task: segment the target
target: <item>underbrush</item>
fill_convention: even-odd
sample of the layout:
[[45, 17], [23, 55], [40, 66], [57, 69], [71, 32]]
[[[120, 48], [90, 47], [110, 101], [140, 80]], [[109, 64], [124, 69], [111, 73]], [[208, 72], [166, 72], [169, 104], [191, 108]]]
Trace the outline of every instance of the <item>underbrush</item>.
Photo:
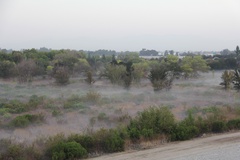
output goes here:
[[27, 114], [19, 116], [18, 116], [11, 121], [10, 124], [11, 127], [26, 127], [30, 125], [31, 124], [35, 124], [39, 123], [37, 124], [44, 122], [45, 119], [43, 114], [39, 113], [41, 114]]
[[[205, 133], [217, 133], [226, 132], [232, 130], [236, 130], [240, 129], [240, 119], [237, 113], [234, 118], [231, 119], [227, 116], [228, 112], [234, 113], [234, 108], [225, 107], [219, 108], [211, 107], [199, 108], [195, 109], [193, 113], [189, 110], [185, 119], [177, 121], [167, 105], [160, 107], [151, 107], [139, 113], [136, 117], [132, 118], [127, 126], [118, 127], [115, 129], [101, 129], [95, 132], [89, 131], [85, 134], [73, 134], [66, 137], [65, 135], [61, 134], [54, 136], [37, 140], [28, 146], [23, 144], [17, 143], [10, 140], [1, 140], [0, 147], [0, 159], [44, 159], [48, 160], [63, 159], [78, 159], [97, 156], [108, 153], [120, 152], [130, 148], [133, 149], [147, 148], [140, 146], [149, 143], [159, 142], [156, 144], [165, 143], [171, 141], [179, 141], [186, 140], [201, 136]], [[41, 121], [41, 116], [31, 115], [23, 115], [15, 118], [11, 123], [16, 127], [25, 127], [31, 122], [36, 122]]]

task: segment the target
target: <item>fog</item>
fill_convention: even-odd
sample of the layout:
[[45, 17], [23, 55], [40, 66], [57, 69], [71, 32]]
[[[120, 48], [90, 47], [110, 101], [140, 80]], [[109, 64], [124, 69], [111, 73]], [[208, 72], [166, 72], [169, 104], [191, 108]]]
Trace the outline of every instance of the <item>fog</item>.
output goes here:
[[[71, 79], [71, 83], [69, 85], [60, 87], [55, 85], [53, 81], [45, 80], [37, 80], [28, 85], [2, 81], [0, 87], [2, 98], [14, 99], [18, 99], [25, 102], [31, 95], [45, 96], [51, 99], [66, 99], [72, 95], [77, 95], [84, 96], [89, 90], [97, 92], [101, 95], [101, 102], [87, 105], [82, 108], [73, 110], [62, 109], [62, 104], [57, 104], [51, 108], [45, 108], [43, 106], [29, 112], [30, 113], [42, 113], [45, 117], [46, 123], [33, 125], [25, 128], [0, 129], [0, 138], [11, 138], [21, 142], [31, 142], [38, 138], [45, 137], [61, 133], [68, 135], [72, 133], [85, 133], [90, 130], [95, 130], [101, 128], [109, 128], [128, 123], [128, 116], [134, 116], [139, 112], [151, 106], [159, 106], [168, 105], [178, 120], [183, 119], [186, 115], [186, 110], [192, 107], [223, 106], [236, 106], [240, 104], [240, 94], [234, 90], [225, 91], [222, 86], [220, 86], [222, 71], [209, 72], [201, 74], [199, 78], [191, 79], [181, 79], [175, 80], [171, 90], [169, 91], [162, 91], [159, 93], [154, 93], [151, 84], [147, 79], [142, 81], [139, 85], [134, 85], [128, 90], [122, 89], [122, 87], [114, 86], [104, 79], [98, 80], [90, 87], [80, 79], [76, 78]], [[55, 117], [51, 114], [53, 109], [59, 109], [63, 113], [59, 116]], [[13, 114], [10, 116], [14, 117], [17, 115]]]

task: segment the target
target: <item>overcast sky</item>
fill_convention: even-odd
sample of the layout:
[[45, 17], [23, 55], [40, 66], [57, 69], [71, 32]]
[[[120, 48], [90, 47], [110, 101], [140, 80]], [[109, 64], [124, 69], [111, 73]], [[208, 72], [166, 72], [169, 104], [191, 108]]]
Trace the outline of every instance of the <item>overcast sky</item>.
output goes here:
[[192, 50], [204, 51], [221, 50], [227, 48], [233, 51], [240, 42], [240, 0], [0, 0], [0, 48], [11, 48], [17, 50], [27, 48], [36, 48], [45, 47], [55, 49], [67, 49], [88, 50], [109, 49], [119, 51], [138, 51], [144, 48], [148, 49], [185, 51]]

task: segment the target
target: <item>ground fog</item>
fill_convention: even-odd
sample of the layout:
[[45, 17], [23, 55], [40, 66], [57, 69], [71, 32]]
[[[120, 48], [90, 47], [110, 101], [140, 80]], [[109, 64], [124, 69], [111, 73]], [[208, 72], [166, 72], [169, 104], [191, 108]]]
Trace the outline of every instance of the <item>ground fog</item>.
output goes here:
[[[101, 128], [109, 128], [128, 123], [129, 116], [134, 116], [139, 112], [151, 106], [169, 106], [177, 119], [183, 119], [186, 115], [186, 111], [190, 108], [202, 108], [210, 106], [239, 106], [240, 102], [240, 94], [234, 90], [225, 91], [220, 85], [222, 71], [209, 72], [207, 73], [201, 73], [199, 78], [189, 79], [179, 79], [174, 81], [172, 88], [169, 92], [164, 90], [155, 94], [150, 83], [147, 79], [142, 81], [140, 84], [134, 84], [129, 90], [125, 90], [118, 86], [114, 86], [104, 79], [98, 80], [91, 86], [87, 85], [82, 79], [76, 78], [72, 78], [70, 84], [65, 86], [58, 86], [51, 80], [43, 80], [41, 79], [34, 81], [30, 84], [18, 84], [17, 82], [7, 81], [1, 81], [0, 86], [0, 97], [3, 99], [17, 99], [23, 101], [27, 101], [32, 95], [43, 96], [55, 100], [62, 100], [67, 99], [73, 95], [84, 96], [90, 91], [100, 94], [100, 100], [96, 103], [90, 103], [76, 109], [63, 109], [63, 104], [55, 104], [49, 107], [41, 106], [34, 110], [29, 111], [30, 114], [39, 113], [44, 114], [45, 122], [41, 124], [33, 125], [23, 128], [12, 128], [8, 129], [4, 128], [0, 128], [0, 138], [11, 138], [23, 142], [31, 142], [37, 138], [49, 136], [59, 133], [63, 133], [67, 135], [73, 133], [83, 133], [91, 130], [95, 130]], [[10, 114], [7, 118], [1, 115], [2, 122], [9, 121], [9, 119], [16, 117], [16, 114]], [[60, 114], [57, 116], [53, 116], [53, 111], [57, 110]]]

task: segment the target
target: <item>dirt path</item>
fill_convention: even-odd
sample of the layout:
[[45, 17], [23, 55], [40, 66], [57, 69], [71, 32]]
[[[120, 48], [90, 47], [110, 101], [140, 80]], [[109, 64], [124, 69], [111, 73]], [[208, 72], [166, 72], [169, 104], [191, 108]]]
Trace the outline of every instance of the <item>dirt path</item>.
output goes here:
[[194, 160], [227, 160], [225, 159], [232, 160], [239, 160], [240, 154], [240, 132], [236, 132], [234, 133], [230, 133], [201, 138], [194, 139], [189, 141], [169, 143], [170, 144], [163, 145], [157, 148], [146, 150], [120, 153], [107, 155], [95, 158], [92, 160]]

